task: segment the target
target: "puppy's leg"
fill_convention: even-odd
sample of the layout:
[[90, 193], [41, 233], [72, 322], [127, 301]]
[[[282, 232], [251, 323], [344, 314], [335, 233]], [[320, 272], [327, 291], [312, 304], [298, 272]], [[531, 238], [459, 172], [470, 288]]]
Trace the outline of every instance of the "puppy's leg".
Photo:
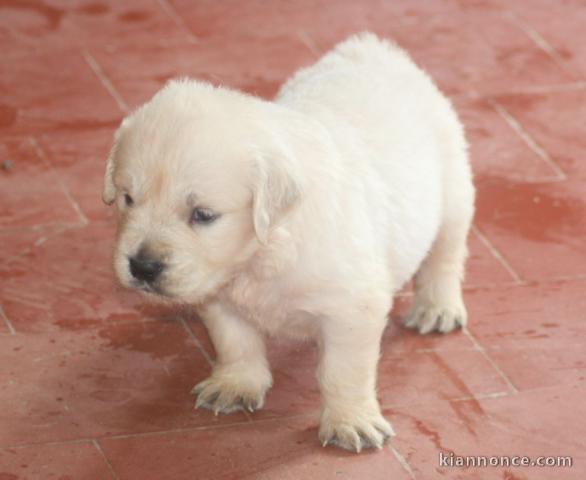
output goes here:
[[[415, 277], [415, 292], [414, 305], [403, 323], [410, 328], [416, 328], [422, 335], [435, 330], [445, 333], [466, 325], [467, 315], [462, 296], [462, 282], [467, 251], [467, 238], [472, 219], [474, 207], [474, 191], [469, 175], [464, 172], [450, 191], [450, 186], [446, 186], [444, 213], [443, 220], [437, 237], [427, 257], [420, 267]], [[462, 170], [468, 164], [462, 162]]]
[[215, 348], [217, 357], [211, 376], [194, 387], [192, 393], [197, 394], [196, 408], [202, 407], [212, 409], [216, 415], [218, 412], [227, 413], [245, 409], [252, 412], [263, 407], [265, 394], [272, 384], [272, 379], [267, 360], [264, 342], [261, 334], [253, 326], [242, 320], [234, 313], [219, 303], [210, 303], [200, 312]]
[[357, 313], [352, 323], [339, 324], [333, 320], [325, 320], [322, 331], [320, 367], [318, 373], [323, 405], [320, 424], [319, 437], [323, 445], [333, 444], [345, 449], [358, 452], [363, 448], [382, 448], [383, 443], [394, 433], [390, 425], [382, 416], [376, 396], [376, 373], [382, 332], [386, 323], [386, 312], [378, 312], [378, 316], [367, 318], [368, 312]]

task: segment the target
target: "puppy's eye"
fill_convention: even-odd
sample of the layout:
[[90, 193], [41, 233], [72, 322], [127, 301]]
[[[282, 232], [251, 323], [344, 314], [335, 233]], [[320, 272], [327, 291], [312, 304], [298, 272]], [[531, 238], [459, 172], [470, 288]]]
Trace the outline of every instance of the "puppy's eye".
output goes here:
[[190, 219], [190, 223], [195, 224], [206, 225], [211, 223], [215, 221], [220, 215], [207, 208], [199, 207], [195, 207], [192, 212]]
[[134, 201], [132, 197], [127, 193], [125, 194], [124, 195], [124, 201], [126, 205], [126, 206], [130, 207], [131, 206], [134, 204]]

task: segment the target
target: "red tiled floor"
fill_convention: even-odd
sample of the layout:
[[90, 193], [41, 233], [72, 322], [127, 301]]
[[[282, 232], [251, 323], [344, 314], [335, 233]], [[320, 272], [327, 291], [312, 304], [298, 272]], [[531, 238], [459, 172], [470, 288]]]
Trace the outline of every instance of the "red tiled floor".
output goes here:
[[90, 442], [81, 442], [81, 443], [37, 445], [23, 447], [0, 449], [0, 479], [6, 480], [35, 479], [70, 479], [85, 478], [95, 480], [112, 480], [112, 473], [105, 459], [96, 446]]
[[[508, 386], [501, 375], [462, 332], [447, 336], [438, 334], [423, 337], [399, 326], [400, 316], [408, 309], [409, 299], [400, 299], [383, 339], [379, 375], [386, 380], [378, 386], [379, 399], [383, 405], [405, 405], [421, 403], [432, 403], [445, 400], [483, 396], [507, 392]], [[265, 407], [253, 415], [253, 421], [315, 411], [319, 410], [319, 393], [315, 372], [318, 361], [316, 349], [313, 345], [300, 342], [270, 339], [269, 344], [269, 356], [275, 384], [267, 395]], [[190, 322], [194, 332], [210, 357], [214, 355], [213, 348], [201, 324]]]
[[402, 21], [405, 30], [397, 35], [399, 43], [414, 53], [414, 58], [422, 64], [437, 80], [440, 86], [450, 94], [491, 93], [527, 88], [531, 86], [563, 83], [577, 78], [564, 71], [522, 31], [508, 20], [504, 12], [469, 11], [463, 12], [455, 7], [451, 12], [439, 13], [422, 21], [422, 16], [418, 15], [407, 17]]
[[0, 336], [0, 394], [3, 400], [3, 408], [0, 414], [0, 445], [12, 446], [43, 442], [51, 442], [153, 431], [161, 431], [205, 425], [210, 426], [247, 422], [247, 417], [241, 413], [230, 416], [215, 416], [206, 411], [193, 410], [194, 400], [188, 392], [209, 373], [209, 365], [181, 323], [161, 320], [119, 324], [68, 332]]
[[[0, 164], [9, 159], [13, 166], [0, 171], [0, 479], [66, 478], [103, 479], [255, 478], [406, 478], [503, 479], [585, 478], [584, 431], [586, 283], [586, 52], [583, 29], [586, 7], [582, 0], [524, 1], [307, 0], [288, 2], [185, 0], [44, 0], [0, 2]], [[115, 212], [101, 203], [103, 169], [113, 133], [124, 114], [151, 96], [169, 78], [187, 74], [270, 98], [283, 80], [349, 34], [370, 29], [403, 45], [453, 99], [467, 128], [478, 191], [477, 208], [465, 286], [470, 322], [467, 332], [422, 337], [400, 327], [400, 318], [412, 301], [408, 288], [398, 297], [383, 341], [378, 394], [398, 435], [382, 452], [358, 456], [319, 446], [316, 435], [319, 398], [315, 373], [317, 354], [313, 345], [271, 340], [269, 349], [275, 382], [262, 412], [216, 417], [208, 411], [194, 411], [190, 388], [210, 373], [213, 350], [203, 326], [186, 311], [145, 305], [140, 296], [119, 290], [114, 281], [111, 264]], [[440, 469], [438, 452], [477, 455], [571, 455], [573, 468], [510, 468]]]
[[321, 448], [317, 440], [317, 418], [304, 416], [299, 418], [240, 425], [229, 429], [222, 429], [172, 433], [162, 436], [158, 435], [105, 440], [101, 442], [106, 455], [121, 478], [141, 478], [145, 471], [154, 478], [167, 478], [177, 480], [199, 478], [252, 478], [260, 480], [276, 479], [293, 480], [304, 478], [335, 479], [342, 478], [363, 478], [364, 472], [368, 472], [368, 479], [411, 479], [389, 448], [377, 453], [367, 453], [361, 457], [347, 452]]
[[10, 92], [10, 95], [4, 94], [0, 100], [3, 112], [15, 111], [14, 115], [2, 114], [3, 132], [28, 135], [55, 129], [75, 131], [98, 128], [102, 126], [114, 126], [121, 117], [120, 108], [115, 99], [103, 87], [99, 79], [92, 70], [84, 57], [83, 52], [75, 50], [64, 50], [56, 51], [48, 49], [32, 53], [15, 50], [3, 54], [3, 67], [0, 71], [0, 92]]
[[466, 288], [507, 283], [515, 281], [515, 277], [493, 253], [494, 247], [481, 238], [477, 231], [472, 231], [468, 239], [469, 256], [465, 279], [465, 284]]
[[486, 99], [460, 100], [456, 103], [457, 110], [466, 126], [470, 147], [471, 158], [475, 175], [495, 176], [522, 182], [541, 180], [555, 180], [557, 172], [544, 159], [540, 157]]
[[531, 30], [556, 53], [562, 65], [570, 71], [580, 74], [582, 78], [586, 78], [586, 48], [583, 41], [575, 41], [583, 36], [583, 27], [586, 21], [586, 12], [582, 0], [562, 0], [563, 15], [551, 15], [550, 4], [547, 0], [539, 0], [533, 4], [536, 8], [524, 8], [525, 4], [521, 2], [514, 2], [513, 9], [518, 17], [523, 23], [526, 29]]
[[85, 219], [92, 221], [104, 220], [109, 221], [115, 219], [115, 208], [105, 208], [98, 195], [101, 191], [103, 186], [104, 164], [110, 149], [114, 127], [101, 129], [92, 128], [74, 132], [60, 130], [41, 134], [37, 139], [40, 148], [48, 162], [59, 176]]
[[515, 271], [523, 278], [529, 280], [538, 280], [556, 277], [580, 276], [586, 274], [586, 204], [584, 200], [585, 183], [577, 181], [528, 183], [510, 181], [505, 178], [479, 175], [476, 182], [478, 193], [476, 221], [480, 230], [503, 255]]
[[586, 322], [584, 322], [586, 307], [586, 279], [548, 282], [513, 287], [486, 289], [468, 293], [468, 301], [471, 319], [470, 331], [484, 346], [493, 348], [514, 347], [541, 348], [586, 345]]
[[[582, 479], [584, 474], [583, 464], [586, 460], [583, 423], [577, 426], [576, 420], [586, 413], [581, 399], [586, 392], [585, 386], [581, 385], [552, 390], [545, 389], [507, 397], [463, 401], [388, 410], [387, 415], [394, 423], [398, 435], [392, 442], [412, 467], [415, 478], [484, 479]], [[574, 464], [572, 468], [519, 467], [449, 468], [439, 466], [439, 452], [461, 456], [506, 456], [523, 455], [535, 460], [541, 456], [572, 456]], [[575, 405], [574, 409], [560, 408], [560, 404]], [[562, 426], [575, 425], [570, 431]]]
[[521, 126], [548, 155], [551, 159], [568, 177], [582, 181], [586, 181], [586, 163], [584, 159], [584, 152], [586, 148], [586, 137], [581, 123], [575, 120], [586, 117], [586, 89], [578, 89], [545, 94], [522, 94], [500, 95], [496, 100], [519, 122]]
[[[0, 171], [0, 229], [31, 227], [36, 227], [59, 224], [79, 224], [83, 219], [78, 212], [67, 191], [62, 186], [57, 174], [40, 154], [34, 141], [29, 138], [6, 140], [0, 143], [0, 158], [13, 162], [11, 168], [7, 170]], [[22, 188], [23, 184], [27, 184], [27, 189]]]

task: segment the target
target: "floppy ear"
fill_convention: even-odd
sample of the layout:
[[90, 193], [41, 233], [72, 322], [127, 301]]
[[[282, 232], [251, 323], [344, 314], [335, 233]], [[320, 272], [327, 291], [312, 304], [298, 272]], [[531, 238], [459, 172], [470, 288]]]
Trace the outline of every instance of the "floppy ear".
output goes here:
[[253, 220], [255, 232], [258, 239], [262, 244], [267, 245], [271, 227], [294, 205], [301, 195], [301, 189], [300, 180], [296, 172], [295, 160], [282, 152], [274, 156], [268, 156], [258, 155], [256, 161], [256, 170], [253, 200]]
[[116, 190], [113, 179], [115, 167], [115, 159], [118, 148], [118, 146], [123, 129], [128, 124], [128, 120], [125, 118], [114, 135], [114, 143], [107, 159], [106, 168], [104, 176], [104, 183], [102, 196], [103, 202], [110, 206], [114, 201], [116, 197]]
[[114, 144], [110, 151], [107, 161], [105, 173], [104, 178], [104, 184], [103, 189], [102, 198], [105, 204], [110, 205], [113, 203], [116, 197], [116, 189], [113, 181], [114, 167], [114, 159], [116, 151], [116, 144]]

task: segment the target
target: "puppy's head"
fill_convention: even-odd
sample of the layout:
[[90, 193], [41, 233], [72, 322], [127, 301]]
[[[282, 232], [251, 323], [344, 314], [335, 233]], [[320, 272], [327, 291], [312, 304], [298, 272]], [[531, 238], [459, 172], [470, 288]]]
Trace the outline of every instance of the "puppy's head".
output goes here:
[[117, 277], [124, 286], [139, 289], [150, 294], [186, 302], [198, 302], [230, 280], [270, 239], [272, 229], [300, 198], [300, 181], [293, 153], [276, 132], [268, 103], [239, 93], [191, 81], [177, 81], [169, 84], [150, 101], [124, 120], [118, 131], [107, 163], [103, 199], [108, 204], [115, 204], [119, 212], [119, 225], [114, 261]]

